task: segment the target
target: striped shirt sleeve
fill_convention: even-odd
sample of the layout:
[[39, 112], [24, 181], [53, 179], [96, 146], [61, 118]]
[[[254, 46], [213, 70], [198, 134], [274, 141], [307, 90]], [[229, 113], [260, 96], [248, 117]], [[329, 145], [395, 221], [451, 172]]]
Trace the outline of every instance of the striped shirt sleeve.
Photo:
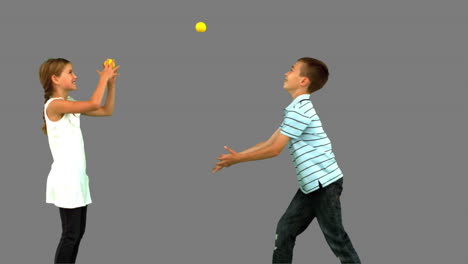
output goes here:
[[284, 120], [283, 120], [279, 127], [280, 131], [281, 130], [284, 124]]
[[291, 109], [286, 111], [282, 124], [280, 126], [280, 132], [285, 135], [293, 139], [299, 138], [312, 121], [312, 118], [314, 114], [313, 107], [311, 103], [307, 105], [303, 105], [303, 107], [294, 107]]

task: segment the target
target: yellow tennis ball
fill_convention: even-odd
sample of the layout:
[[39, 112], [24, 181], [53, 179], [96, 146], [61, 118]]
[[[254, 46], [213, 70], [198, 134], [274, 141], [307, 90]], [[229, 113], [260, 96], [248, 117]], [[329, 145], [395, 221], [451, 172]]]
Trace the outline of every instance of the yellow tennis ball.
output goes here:
[[113, 67], [111, 68], [115, 68], [116, 64], [115, 66], [115, 62], [114, 60], [109, 58], [108, 60], [107, 58], [107, 60], [103, 62], [103, 66], [110, 65]]
[[197, 32], [205, 32], [206, 30], [206, 24], [203, 22], [198, 22], [197, 24], [196, 22], [195, 28]]

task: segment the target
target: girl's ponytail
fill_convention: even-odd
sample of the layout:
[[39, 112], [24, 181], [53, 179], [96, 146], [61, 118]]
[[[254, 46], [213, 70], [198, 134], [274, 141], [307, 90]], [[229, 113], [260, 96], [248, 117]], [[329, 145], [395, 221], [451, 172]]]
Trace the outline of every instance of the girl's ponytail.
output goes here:
[[[61, 58], [51, 58], [41, 64], [39, 71], [39, 79], [44, 90], [44, 105], [52, 95], [53, 91], [54, 91], [52, 81], [51, 79], [52, 75], [60, 76], [60, 75], [67, 64], [71, 64], [68, 60]], [[44, 122], [42, 128], [42, 132], [47, 136], [47, 130], [44, 110], [43, 108], [42, 114]]]

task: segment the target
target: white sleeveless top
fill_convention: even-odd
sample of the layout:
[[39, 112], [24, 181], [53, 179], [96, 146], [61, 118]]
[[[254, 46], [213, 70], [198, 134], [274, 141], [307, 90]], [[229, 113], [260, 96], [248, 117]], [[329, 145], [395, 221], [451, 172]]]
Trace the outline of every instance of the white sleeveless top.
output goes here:
[[[52, 121], [48, 118], [46, 110], [49, 104], [54, 100], [63, 98], [51, 98], [44, 104], [44, 114], [46, 122], [49, 146], [53, 157], [53, 163], [47, 179], [46, 196], [46, 203], [51, 203], [62, 208], [75, 208], [84, 206], [91, 203], [89, 187], [89, 179], [86, 173], [86, 162], [83, 139], [80, 124], [80, 113], [65, 113], [61, 119], [57, 121]], [[76, 101], [68, 95], [67, 99], [71, 101]]]

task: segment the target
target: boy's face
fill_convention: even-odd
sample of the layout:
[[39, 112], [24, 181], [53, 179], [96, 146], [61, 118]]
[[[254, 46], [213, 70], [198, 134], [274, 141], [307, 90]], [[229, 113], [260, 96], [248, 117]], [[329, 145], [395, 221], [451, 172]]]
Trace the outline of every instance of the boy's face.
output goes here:
[[67, 64], [64, 68], [60, 76], [56, 76], [56, 78], [58, 86], [66, 90], [75, 90], [77, 89], [76, 82], [77, 76], [74, 74], [73, 69], [71, 64]]
[[285, 79], [283, 88], [286, 90], [295, 90], [303, 86], [304, 86], [305, 81], [306, 77], [304, 77], [300, 76], [300, 71], [303, 63], [298, 61], [291, 67], [290, 71], [287, 72], [283, 75], [285, 75]]

